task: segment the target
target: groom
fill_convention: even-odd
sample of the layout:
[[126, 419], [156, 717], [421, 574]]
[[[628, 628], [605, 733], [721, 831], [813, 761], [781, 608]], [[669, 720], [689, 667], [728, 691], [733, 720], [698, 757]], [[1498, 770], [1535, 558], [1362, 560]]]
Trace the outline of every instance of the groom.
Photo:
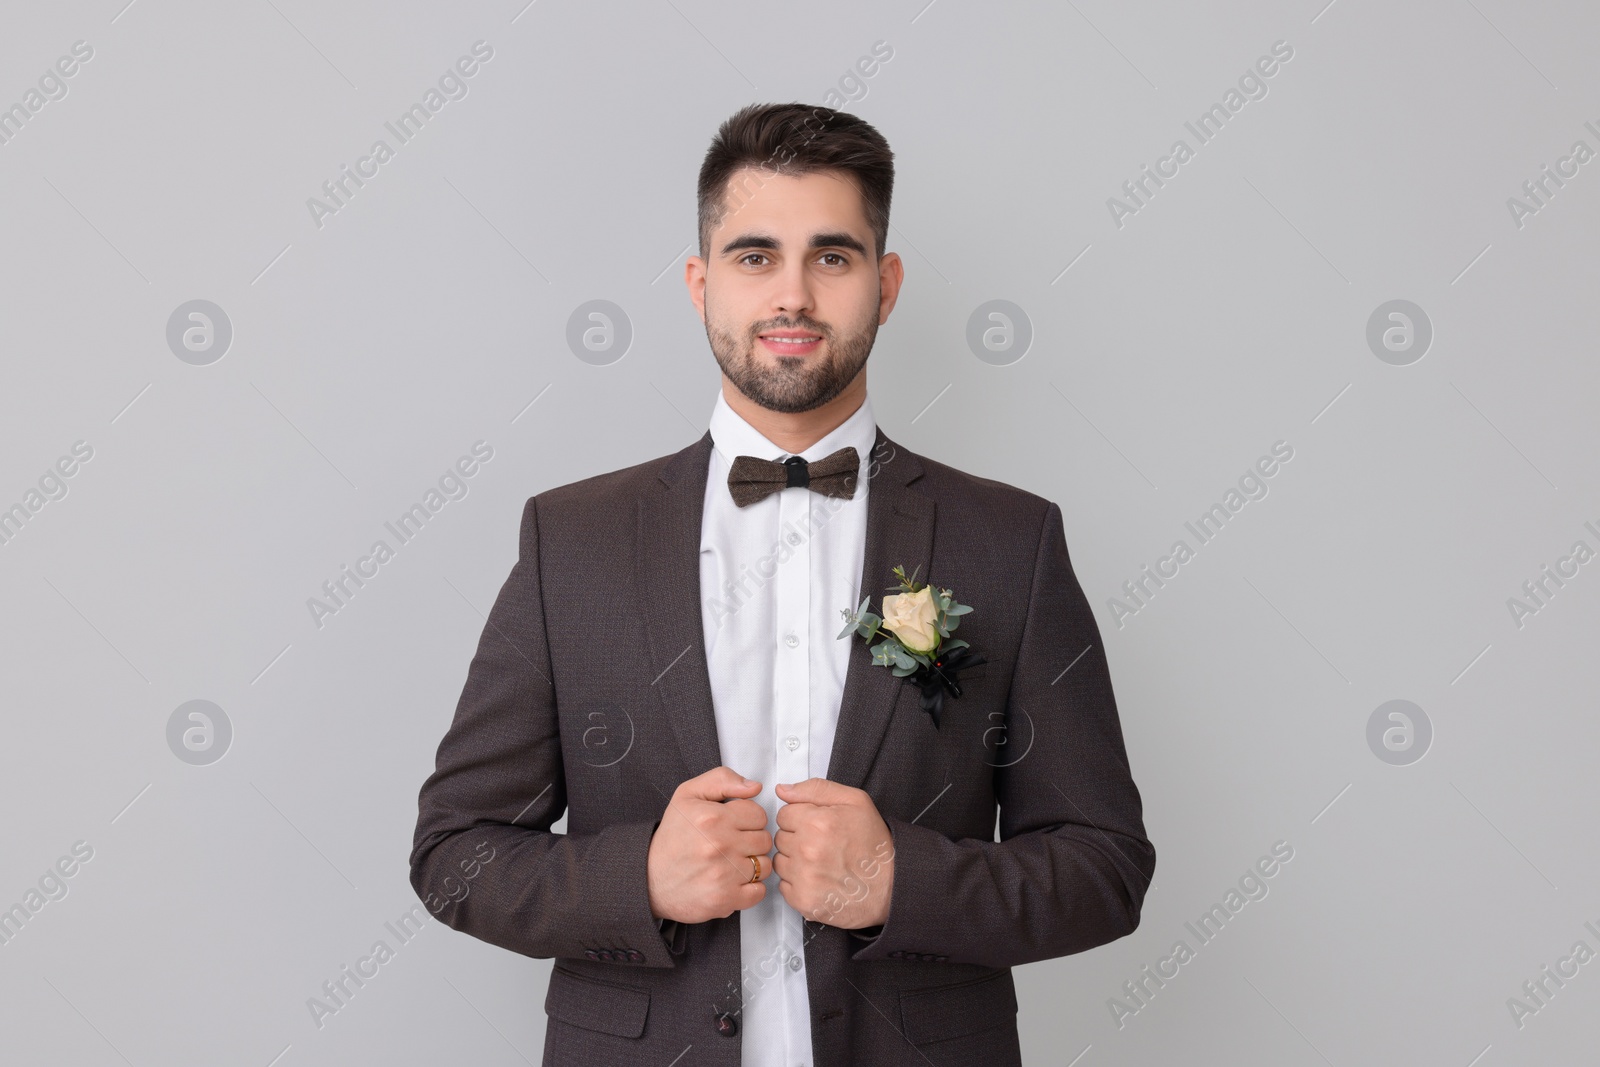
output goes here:
[[[888, 144], [873, 126], [842, 112], [793, 104], [746, 107], [722, 124], [699, 173], [700, 255], [688, 259], [685, 279], [723, 377], [706, 435], [674, 454], [536, 494], [523, 507], [519, 558], [496, 599], [419, 803], [410, 881], [433, 915], [453, 928], [527, 956], [552, 959], [544, 1064], [746, 1066], [1020, 1063], [1012, 966], [1092, 949], [1133, 931], [1156, 862], [1128, 764], [1102, 641], [1068, 558], [1061, 508], [1035, 494], [955, 469], [897, 446], [874, 422], [865, 363], [904, 280], [900, 256], [884, 252], [894, 168]], [[891, 672], [841, 615], [897, 590], [896, 566], [972, 607], [958, 620], [970, 657], [932, 715], [920, 686]], [[891, 617], [906, 640], [928, 618]]]

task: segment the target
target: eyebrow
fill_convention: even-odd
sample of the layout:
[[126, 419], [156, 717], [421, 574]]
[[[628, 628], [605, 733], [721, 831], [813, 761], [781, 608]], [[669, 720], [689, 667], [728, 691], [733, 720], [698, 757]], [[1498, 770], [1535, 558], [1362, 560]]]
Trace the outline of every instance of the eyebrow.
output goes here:
[[[843, 248], [853, 250], [864, 258], [868, 253], [861, 241], [846, 231], [814, 233], [810, 238], [809, 249], [816, 250], [826, 248]], [[720, 254], [725, 256], [733, 252], [751, 249], [778, 251], [781, 247], [781, 242], [771, 235], [762, 233], [750, 233], [735, 237], [722, 247]]]

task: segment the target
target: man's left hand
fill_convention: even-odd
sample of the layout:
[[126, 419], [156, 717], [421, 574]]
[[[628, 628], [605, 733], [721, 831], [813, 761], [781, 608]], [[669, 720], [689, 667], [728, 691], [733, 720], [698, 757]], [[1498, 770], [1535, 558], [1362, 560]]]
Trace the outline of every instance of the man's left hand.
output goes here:
[[812, 778], [790, 785], [776, 784], [774, 793], [785, 804], [777, 810], [776, 854], [772, 868], [780, 877], [779, 889], [786, 902], [805, 918], [847, 930], [882, 924], [888, 919], [893, 883], [894, 838], [867, 792], [823, 778]]

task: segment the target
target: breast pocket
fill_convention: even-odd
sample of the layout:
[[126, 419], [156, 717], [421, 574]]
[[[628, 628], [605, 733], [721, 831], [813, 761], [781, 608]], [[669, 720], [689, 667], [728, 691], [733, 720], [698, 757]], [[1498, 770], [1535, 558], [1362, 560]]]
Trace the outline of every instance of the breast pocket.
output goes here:
[[557, 965], [552, 971], [545, 1004], [547, 1015], [562, 1022], [588, 1030], [628, 1038], [640, 1038], [644, 1032], [651, 999], [647, 991], [633, 987], [589, 978]]

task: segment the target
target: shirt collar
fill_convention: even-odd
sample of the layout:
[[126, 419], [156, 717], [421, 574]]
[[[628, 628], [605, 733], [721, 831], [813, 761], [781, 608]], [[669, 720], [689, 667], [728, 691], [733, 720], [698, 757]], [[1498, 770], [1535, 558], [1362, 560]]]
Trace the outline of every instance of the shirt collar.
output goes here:
[[[728, 404], [720, 388], [709, 426], [715, 450], [729, 466], [738, 455], [749, 455], [778, 462], [789, 455], [752, 426]], [[819, 460], [846, 446], [854, 447], [862, 464], [868, 460], [876, 440], [877, 425], [874, 418], [869, 397], [864, 397], [861, 406], [843, 422], [799, 455], [809, 463]]]

